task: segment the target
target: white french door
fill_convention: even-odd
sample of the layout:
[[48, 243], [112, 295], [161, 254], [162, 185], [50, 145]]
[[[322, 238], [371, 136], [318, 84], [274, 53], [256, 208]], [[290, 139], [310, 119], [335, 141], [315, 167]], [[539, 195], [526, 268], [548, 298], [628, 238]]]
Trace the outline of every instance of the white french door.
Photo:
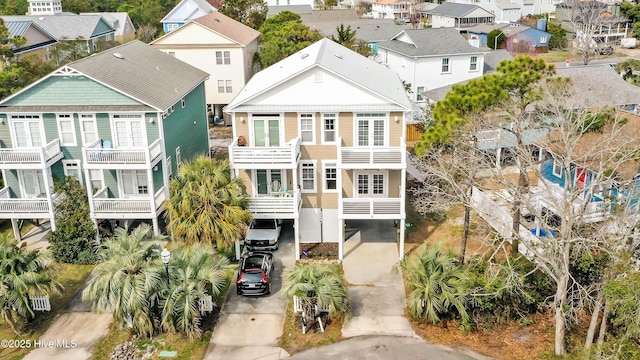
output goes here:
[[27, 148], [40, 147], [44, 146], [44, 137], [41, 128], [39, 117], [31, 119], [22, 119], [18, 120], [12, 119], [12, 126], [15, 139], [15, 143], [14, 147], [19, 148]]
[[20, 185], [22, 197], [27, 198], [34, 198], [43, 197], [46, 193], [44, 182], [43, 173], [41, 170], [19, 170], [20, 174]]
[[385, 125], [387, 121], [386, 114], [379, 113], [381, 114], [356, 114], [356, 132], [357, 140], [356, 142], [357, 146], [385, 146]]
[[128, 198], [140, 197], [149, 194], [147, 171], [145, 170], [122, 170], [119, 172], [120, 178], [119, 180], [121, 197]]
[[254, 146], [259, 147], [275, 147], [280, 146], [280, 119], [272, 117], [253, 117], [253, 130]]
[[114, 115], [113, 119], [114, 145], [119, 148], [138, 148], [146, 146], [144, 136], [144, 123], [141, 116], [137, 115]]
[[382, 198], [387, 197], [387, 191], [388, 175], [386, 172], [378, 171], [358, 171], [354, 173], [354, 195], [358, 198]]

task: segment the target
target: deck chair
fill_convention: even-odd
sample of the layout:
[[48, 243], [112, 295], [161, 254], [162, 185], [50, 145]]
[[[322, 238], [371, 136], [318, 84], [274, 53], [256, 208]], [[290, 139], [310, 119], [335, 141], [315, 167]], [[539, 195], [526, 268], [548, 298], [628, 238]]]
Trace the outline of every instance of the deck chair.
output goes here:
[[104, 160], [109, 160], [110, 158], [110, 153], [111, 153], [109, 149], [113, 148], [112, 147], [112, 142], [109, 140], [103, 140], [102, 143], [101, 159]]

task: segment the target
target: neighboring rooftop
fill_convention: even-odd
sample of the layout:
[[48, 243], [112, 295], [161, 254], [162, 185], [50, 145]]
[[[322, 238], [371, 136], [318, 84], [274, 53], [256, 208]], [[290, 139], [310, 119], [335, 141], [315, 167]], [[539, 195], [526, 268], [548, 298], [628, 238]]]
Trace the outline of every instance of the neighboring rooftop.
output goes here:
[[206, 27], [231, 40], [243, 45], [247, 45], [257, 38], [261, 34], [252, 28], [241, 23], [221, 13], [216, 11], [194, 20], [192, 20]]
[[431, 10], [431, 14], [444, 16], [456, 18], [461, 18], [479, 8], [483, 9], [477, 5], [464, 4], [460, 3], [445, 2]]
[[269, 18], [274, 16], [278, 14], [283, 11], [289, 11], [300, 15], [305, 14], [310, 14], [313, 10], [310, 5], [282, 5], [278, 6], [269, 6], [268, 8], [267, 17]]
[[454, 28], [433, 28], [429, 29], [405, 29], [390, 40], [378, 43], [378, 47], [399, 53], [408, 56], [417, 56], [421, 57], [460, 54], [472, 54], [483, 53], [479, 49], [469, 44], [467, 40]]
[[398, 24], [392, 19], [361, 19], [359, 20], [344, 22], [346, 21], [331, 21], [315, 22], [306, 24], [312, 29], [317, 30], [327, 37], [333, 36], [337, 36], [337, 29], [340, 25], [351, 26], [351, 30], [356, 32], [355, 37], [366, 42], [373, 42], [386, 41], [394, 36], [407, 27], [405, 24]]
[[81, 37], [87, 40], [103, 34], [116, 31], [99, 15], [80, 15], [68, 13], [61, 13], [56, 15], [46, 15], [32, 16], [28, 15], [8, 16], [1, 16], [5, 22], [22, 21], [31, 21], [50, 34], [58, 40], [63, 39], [69, 39], [73, 40]]

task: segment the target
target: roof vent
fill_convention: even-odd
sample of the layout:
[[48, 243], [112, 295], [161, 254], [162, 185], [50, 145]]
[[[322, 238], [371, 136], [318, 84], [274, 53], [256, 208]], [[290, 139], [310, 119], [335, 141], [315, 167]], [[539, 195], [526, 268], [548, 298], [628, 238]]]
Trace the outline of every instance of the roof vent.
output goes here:
[[45, 17], [41, 16], [37, 19], [40, 21], [44, 21], [45, 19]]
[[301, 55], [301, 59], [303, 59], [309, 56], [309, 54], [307, 53], [302, 53]]
[[340, 54], [335, 54], [335, 58], [336, 57], [340, 59], [343, 59], [343, 56]]
[[117, 53], [113, 53], [112, 55], [117, 58], [120, 59], [124, 59], [124, 56], [122, 54], [115, 52]]

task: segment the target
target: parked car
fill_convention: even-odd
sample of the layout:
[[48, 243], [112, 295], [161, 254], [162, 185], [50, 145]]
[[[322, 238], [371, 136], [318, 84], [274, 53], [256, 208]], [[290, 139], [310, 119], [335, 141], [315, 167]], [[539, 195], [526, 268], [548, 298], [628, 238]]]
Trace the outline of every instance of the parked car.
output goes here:
[[238, 295], [267, 295], [271, 294], [271, 279], [274, 267], [273, 262], [273, 256], [271, 252], [262, 251], [246, 252], [241, 258], [239, 262], [239, 268], [236, 282]]
[[246, 233], [244, 242], [248, 250], [277, 250], [279, 246], [278, 242], [282, 226], [281, 220], [273, 219], [255, 219]]

